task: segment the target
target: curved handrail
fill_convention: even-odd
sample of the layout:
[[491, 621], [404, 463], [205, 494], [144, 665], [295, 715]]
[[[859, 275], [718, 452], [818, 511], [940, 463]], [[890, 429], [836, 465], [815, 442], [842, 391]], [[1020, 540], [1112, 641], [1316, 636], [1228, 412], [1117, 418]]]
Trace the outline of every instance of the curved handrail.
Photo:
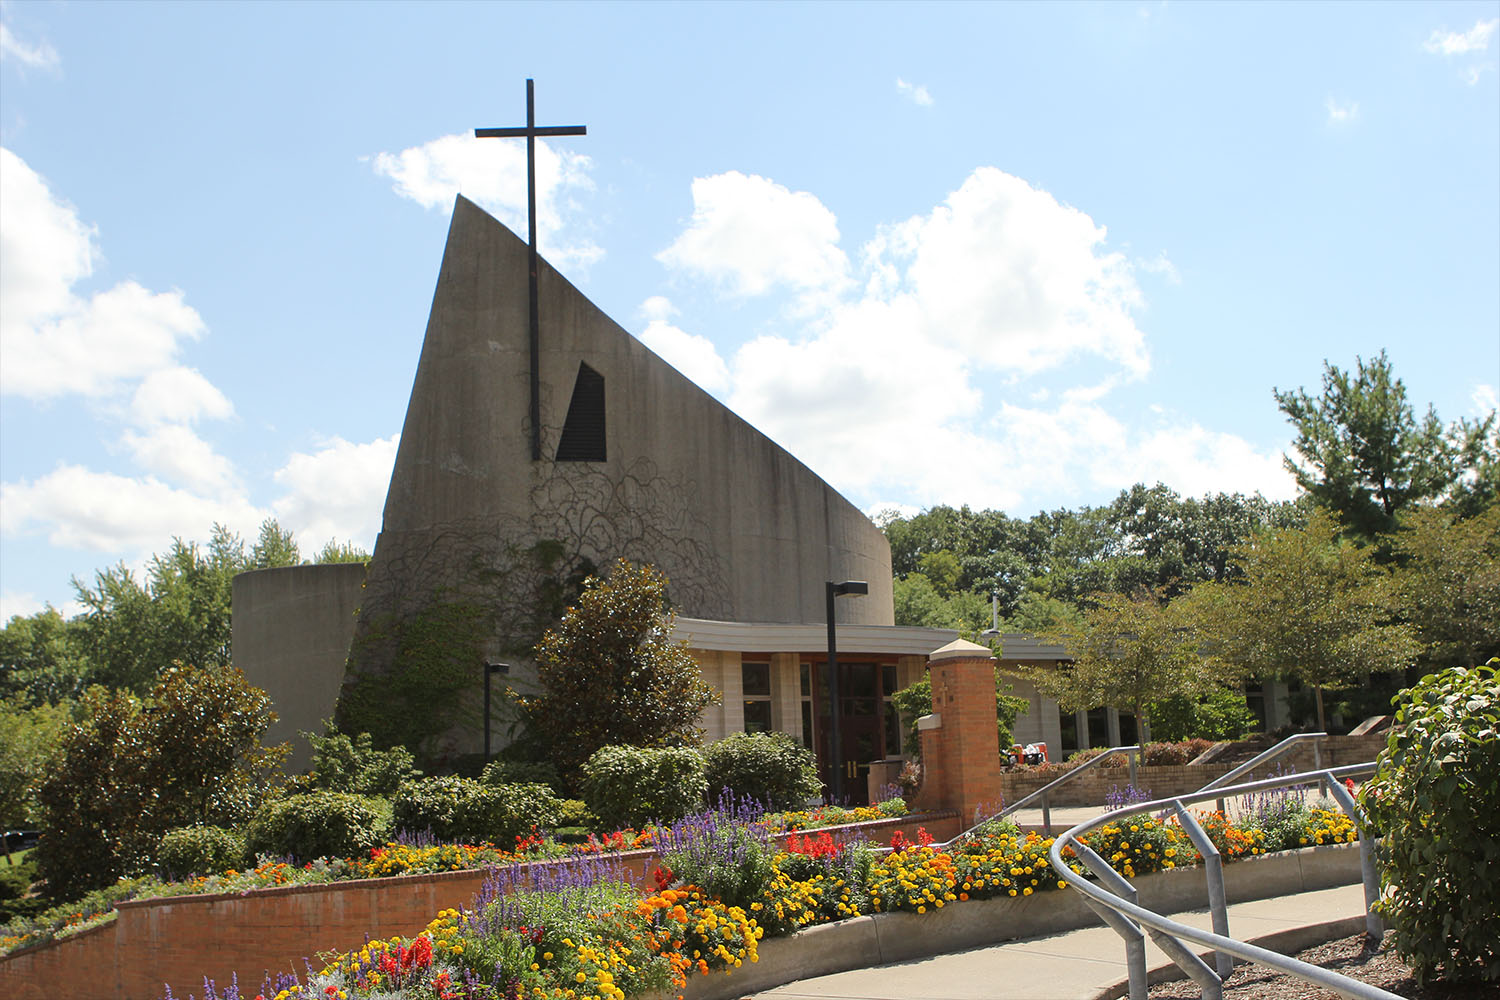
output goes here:
[[1312, 741], [1314, 752], [1314, 770], [1321, 770], [1321, 741], [1329, 735], [1324, 732], [1294, 734], [1284, 739], [1274, 746], [1228, 772], [1204, 785], [1198, 791], [1206, 791], [1227, 785], [1240, 776], [1250, 772], [1260, 765], [1271, 761], [1285, 754], [1301, 743]]
[[[1177, 965], [1202, 988], [1205, 1000], [1222, 1000], [1222, 981], [1233, 970], [1229, 955], [1265, 965], [1356, 1000], [1400, 1000], [1395, 994], [1228, 936], [1226, 909], [1220, 857], [1185, 806], [1195, 802], [1323, 781], [1359, 830], [1368, 932], [1380, 933], [1379, 918], [1369, 911], [1379, 892], [1373, 857], [1373, 833], [1354, 799], [1339, 780], [1373, 772], [1374, 762], [1283, 776], [1125, 806], [1073, 827], [1054, 840], [1048, 858], [1054, 870], [1085, 896], [1085, 902], [1126, 941], [1131, 1000], [1147, 1000], [1144, 936], [1146, 932]], [[1215, 933], [1189, 927], [1135, 904], [1136, 889], [1079, 838], [1095, 828], [1135, 814], [1173, 809], [1205, 859]], [[1078, 879], [1061, 854], [1070, 847], [1100, 881]], [[1202, 961], [1183, 941], [1213, 948], [1218, 954], [1215, 969]]]
[[1130, 780], [1133, 787], [1137, 776], [1137, 762], [1141, 747], [1137, 745], [1111, 747], [1097, 756], [1065, 773], [1036, 791], [1005, 807], [1001, 811], [976, 822], [953, 838], [934, 846], [945, 847], [973, 832], [977, 828], [993, 820], [1003, 819], [1040, 798], [1042, 802], [1044, 829], [1051, 835], [1050, 806], [1050, 793], [1055, 789], [1094, 767], [1101, 765], [1103, 761], [1115, 754], [1124, 753], [1128, 755]]

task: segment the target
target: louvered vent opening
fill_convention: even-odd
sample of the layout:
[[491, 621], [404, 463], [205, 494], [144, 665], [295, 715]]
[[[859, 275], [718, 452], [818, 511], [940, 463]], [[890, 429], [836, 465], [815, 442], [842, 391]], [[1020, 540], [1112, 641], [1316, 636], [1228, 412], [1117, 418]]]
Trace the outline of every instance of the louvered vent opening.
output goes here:
[[605, 397], [603, 376], [584, 363], [580, 363], [578, 373], [556, 456], [556, 461], [606, 461]]

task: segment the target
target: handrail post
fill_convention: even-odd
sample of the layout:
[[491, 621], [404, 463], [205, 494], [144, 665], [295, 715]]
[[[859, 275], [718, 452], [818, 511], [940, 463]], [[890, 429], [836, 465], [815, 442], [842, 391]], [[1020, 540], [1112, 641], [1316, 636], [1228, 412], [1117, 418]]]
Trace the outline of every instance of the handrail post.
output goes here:
[[[1227, 902], [1222, 859], [1220, 853], [1197, 819], [1178, 799], [1173, 805], [1180, 825], [1203, 857], [1213, 929], [1220, 936], [1229, 937], [1227, 914]], [[1215, 951], [1216, 970], [1221, 980], [1227, 979], [1233, 970], [1233, 957], [1226, 952]]]
[[1329, 797], [1329, 785], [1326, 775], [1323, 771], [1321, 745], [1323, 736], [1320, 734], [1312, 740], [1312, 746], [1314, 765], [1314, 770], [1320, 772], [1319, 783], [1319, 791], [1320, 797]]
[[1139, 794], [1138, 779], [1138, 750], [1127, 750], [1130, 785], [1135, 792]]
[[[1366, 934], [1372, 940], [1377, 941], [1383, 936], [1384, 923], [1374, 908], [1380, 894], [1380, 882], [1375, 860], [1375, 836], [1362, 810], [1350, 792], [1341, 784], [1335, 781], [1329, 786], [1332, 796], [1355, 823], [1359, 838], [1362, 876], [1366, 915]], [[1321, 776], [1326, 779], [1329, 773], [1324, 771]]]

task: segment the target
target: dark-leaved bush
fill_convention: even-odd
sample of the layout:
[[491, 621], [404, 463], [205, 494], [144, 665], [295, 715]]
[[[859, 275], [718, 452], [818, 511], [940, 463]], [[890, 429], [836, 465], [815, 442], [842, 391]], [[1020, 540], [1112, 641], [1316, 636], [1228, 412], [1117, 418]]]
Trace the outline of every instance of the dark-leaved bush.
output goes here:
[[821, 787], [813, 754], [788, 734], [778, 732], [737, 733], [713, 744], [705, 750], [707, 786], [711, 797], [721, 795], [726, 788], [734, 797], [752, 799], [772, 809], [781, 810], [801, 808], [808, 799], [819, 794]]
[[1485, 666], [1471, 669], [1455, 668], [1429, 675], [1394, 699], [1397, 714], [1374, 778], [1361, 790], [1361, 801], [1384, 841], [1378, 856], [1383, 887], [1378, 909], [1393, 925], [1396, 951], [1410, 964], [1418, 984], [1432, 979], [1500, 983], [1500, 842], [1500, 659], [1493, 659]]
[[1188, 764], [1214, 745], [1212, 741], [1204, 739], [1189, 739], [1175, 742], [1154, 742], [1143, 745], [1139, 762], [1146, 766], [1178, 766]]
[[605, 746], [596, 751], [582, 766], [582, 792], [589, 809], [597, 816], [604, 831], [626, 828], [637, 828], [649, 822], [673, 823], [701, 805], [707, 787], [704, 756], [692, 747], [645, 748], [624, 746]]
[[491, 785], [477, 779], [449, 775], [422, 779], [402, 786], [393, 799], [393, 826], [398, 830], [414, 833], [427, 832], [439, 841], [476, 843], [486, 841], [506, 849], [512, 848], [517, 837], [527, 835], [533, 826], [541, 830], [554, 830], [561, 819], [562, 803], [547, 785], [536, 783]]
[[314, 792], [284, 798], [265, 805], [251, 820], [246, 831], [246, 853], [250, 858], [259, 855], [290, 856], [300, 863], [319, 857], [342, 858], [361, 855], [382, 842], [387, 831], [382, 828], [377, 810], [369, 799], [349, 793]]
[[213, 825], [196, 825], [169, 830], [163, 837], [157, 849], [156, 858], [164, 876], [175, 879], [192, 874], [206, 875], [220, 873], [239, 866], [245, 855], [245, 838], [239, 833]]

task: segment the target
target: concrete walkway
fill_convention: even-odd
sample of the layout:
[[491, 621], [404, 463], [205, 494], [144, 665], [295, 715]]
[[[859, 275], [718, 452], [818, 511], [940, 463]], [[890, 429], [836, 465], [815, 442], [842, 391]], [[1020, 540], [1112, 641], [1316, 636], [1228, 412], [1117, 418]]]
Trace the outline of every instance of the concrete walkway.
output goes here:
[[[1103, 925], [1058, 935], [1015, 941], [959, 953], [799, 981], [754, 995], [756, 1000], [999, 1000], [1093, 1000], [1125, 982], [1128, 976], [1122, 939]], [[1358, 884], [1229, 906], [1229, 935], [1287, 954], [1315, 944], [1363, 930], [1364, 899], [1362, 887]], [[1178, 922], [1211, 930], [1207, 908], [1171, 916]], [[1152, 971], [1172, 964], [1147, 938], [1147, 965]]]

